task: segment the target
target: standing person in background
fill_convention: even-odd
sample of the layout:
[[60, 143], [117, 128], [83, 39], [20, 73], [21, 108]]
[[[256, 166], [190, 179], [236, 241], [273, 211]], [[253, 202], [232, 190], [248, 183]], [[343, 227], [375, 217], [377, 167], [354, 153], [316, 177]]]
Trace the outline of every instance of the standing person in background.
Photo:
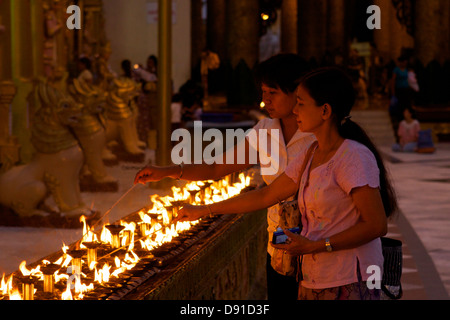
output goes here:
[[152, 79], [149, 81], [157, 81], [158, 77], [157, 76], [157, 59], [155, 55], [150, 55], [147, 60], [147, 62], [146, 71], [150, 73]]
[[[296, 81], [309, 70], [309, 66], [296, 54], [280, 54], [270, 58], [259, 65], [256, 74], [256, 78], [262, 90], [262, 99], [270, 117], [260, 121], [253, 127], [258, 135], [259, 129], [266, 129], [268, 133], [267, 141], [270, 141], [271, 129], [277, 129], [281, 136], [274, 138], [278, 141], [279, 153], [278, 173], [272, 175], [263, 175], [262, 177], [266, 184], [271, 184], [285, 169], [298, 154], [305, 151], [315, 139], [312, 134], [299, 132], [293, 111], [296, 101], [295, 90], [297, 86]], [[225, 152], [223, 156], [223, 164], [214, 163], [210, 165], [206, 164], [195, 164], [180, 166], [171, 166], [163, 167], [147, 166], [136, 174], [135, 183], [145, 183], [149, 181], [158, 181], [165, 177], [178, 178], [186, 180], [215, 180], [234, 172], [238, 172], [253, 166], [248, 157], [250, 148], [255, 148], [259, 152], [268, 150], [258, 150], [259, 145], [251, 146], [248, 139], [244, 139], [246, 160], [242, 165], [237, 162], [237, 155], [238, 145], [232, 151], [235, 156], [233, 164], [227, 164]], [[297, 296], [297, 282], [295, 277], [285, 276], [278, 273], [271, 267], [270, 259], [273, 249], [268, 243], [267, 270], [268, 296], [269, 300], [295, 300]], [[267, 217], [269, 238], [277, 228], [279, 217], [278, 213], [279, 205], [274, 202], [268, 209]]]
[[408, 82], [408, 59], [404, 56], [400, 56], [398, 59], [398, 65], [394, 68], [391, 81], [391, 103], [389, 111], [394, 132], [395, 132], [397, 143], [399, 139], [397, 133], [399, 124], [403, 117], [403, 112], [406, 108], [410, 108], [412, 103], [412, 90]]
[[307, 159], [305, 170], [300, 177], [307, 152], [302, 150], [279, 177], [268, 186], [219, 202], [202, 206], [185, 205], [180, 211], [175, 221], [195, 220], [210, 214], [237, 214], [250, 212], [270, 206], [297, 193], [301, 216], [302, 230], [300, 235], [284, 230], [289, 240], [284, 244], [272, 245], [292, 256], [298, 256], [301, 262], [298, 298], [302, 300], [380, 300], [381, 289], [369, 289], [366, 282], [372, 273], [367, 273], [368, 267], [374, 265], [383, 268], [383, 257], [380, 237], [387, 233], [387, 218], [397, 211], [397, 202], [381, 157], [374, 145], [359, 125], [350, 120], [349, 114], [355, 102], [355, 92], [350, 79], [342, 70], [334, 68], [323, 68], [310, 73], [301, 80], [297, 92], [297, 103], [294, 109], [299, 131], [314, 133], [318, 143], [313, 146], [312, 156]]

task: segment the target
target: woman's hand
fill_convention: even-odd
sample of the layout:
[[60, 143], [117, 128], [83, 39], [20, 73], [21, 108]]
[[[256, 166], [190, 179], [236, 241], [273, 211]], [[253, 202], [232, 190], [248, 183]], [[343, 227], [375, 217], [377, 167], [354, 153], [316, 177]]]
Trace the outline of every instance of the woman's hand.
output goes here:
[[136, 175], [134, 180], [134, 184], [140, 183], [144, 184], [151, 181], [158, 181], [166, 177], [170, 176], [169, 168], [163, 167], [153, 166], [149, 165], [140, 170]]
[[294, 256], [311, 253], [318, 252], [318, 242], [310, 240], [300, 235], [293, 233], [288, 230], [284, 230], [284, 232], [288, 238], [285, 244], [271, 244], [272, 247], [283, 250], [288, 254]]
[[209, 214], [210, 212], [207, 206], [203, 205], [194, 206], [194, 205], [187, 204], [182, 207], [179, 211], [177, 217], [173, 218], [173, 222], [181, 221], [179, 222], [188, 221], [195, 221]]

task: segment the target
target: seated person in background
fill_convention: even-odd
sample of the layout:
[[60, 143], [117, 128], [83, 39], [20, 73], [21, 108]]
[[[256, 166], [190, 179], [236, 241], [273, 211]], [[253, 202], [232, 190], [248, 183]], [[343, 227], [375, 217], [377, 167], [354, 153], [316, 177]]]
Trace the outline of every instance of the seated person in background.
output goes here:
[[84, 57], [79, 59], [78, 64], [79, 74], [77, 79], [80, 81], [83, 81], [88, 84], [91, 85], [93, 84], [93, 75], [91, 71], [91, 62], [88, 57]]
[[417, 143], [419, 136], [420, 128], [420, 124], [418, 120], [413, 118], [413, 112], [411, 108], [406, 108], [403, 112], [404, 119], [400, 122], [398, 130], [399, 142], [393, 145], [392, 150], [398, 152], [412, 152], [416, 151], [417, 147]]

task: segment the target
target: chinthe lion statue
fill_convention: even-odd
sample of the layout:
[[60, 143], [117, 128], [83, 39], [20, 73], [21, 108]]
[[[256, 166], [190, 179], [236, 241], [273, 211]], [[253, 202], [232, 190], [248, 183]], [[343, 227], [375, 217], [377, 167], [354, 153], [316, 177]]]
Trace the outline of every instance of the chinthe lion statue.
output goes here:
[[78, 80], [74, 79], [72, 85], [69, 86], [69, 92], [74, 100], [83, 105], [79, 121], [72, 126], [73, 131], [79, 142], [84, 153], [85, 161], [85, 167], [82, 173], [81, 180], [81, 185], [82, 189], [109, 191], [117, 191], [118, 187], [118, 181], [107, 172], [102, 157], [102, 151], [106, 146], [106, 131], [101, 117], [105, 107], [106, 93], [97, 87]]
[[37, 92], [42, 104], [33, 117], [32, 134], [31, 140], [36, 150], [34, 158], [27, 164], [14, 167], [0, 176], [0, 204], [9, 208], [22, 217], [30, 217], [36, 215], [47, 216], [50, 212], [39, 209], [48, 197], [52, 196], [57, 208], [53, 211], [58, 211], [60, 217], [74, 218], [82, 215], [89, 216], [93, 213], [82, 201], [79, 186], [79, 175], [84, 161], [83, 153], [78, 142], [70, 131], [70, 127], [77, 123], [81, 113], [81, 106], [69, 96], [65, 96], [47, 84], [40, 82], [37, 86]]
[[[113, 79], [112, 88], [108, 93], [106, 104], [105, 116], [106, 120], [106, 137], [108, 146], [113, 142], [117, 142], [119, 145], [131, 159], [141, 159], [142, 162], [145, 158], [145, 154], [142, 148], [145, 148], [146, 144], [138, 139], [137, 126], [136, 121], [138, 114], [137, 106], [134, 101], [139, 92], [140, 85], [139, 85], [131, 79], [124, 77]], [[103, 160], [109, 160], [115, 157], [111, 151], [105, 147], [103, 154]]]

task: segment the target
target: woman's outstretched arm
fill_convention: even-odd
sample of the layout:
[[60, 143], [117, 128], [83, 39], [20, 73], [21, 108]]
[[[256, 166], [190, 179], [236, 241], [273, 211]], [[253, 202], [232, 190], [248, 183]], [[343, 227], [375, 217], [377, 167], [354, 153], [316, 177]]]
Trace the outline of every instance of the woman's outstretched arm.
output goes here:
[[298, 189], [298, 185], [293, 180], [283, 173], [276, 180], [266, 187], [248, 192], [223, 201], [207, 205], [197, 206], [189, 205], [185, 206], [179, 211], [178, 216], [174, 221], [190, 221], [197, 220], [202, 217], [211, 214], [237, 214], [251, 212], [261, 209], [267, 208], [293, 195]]

